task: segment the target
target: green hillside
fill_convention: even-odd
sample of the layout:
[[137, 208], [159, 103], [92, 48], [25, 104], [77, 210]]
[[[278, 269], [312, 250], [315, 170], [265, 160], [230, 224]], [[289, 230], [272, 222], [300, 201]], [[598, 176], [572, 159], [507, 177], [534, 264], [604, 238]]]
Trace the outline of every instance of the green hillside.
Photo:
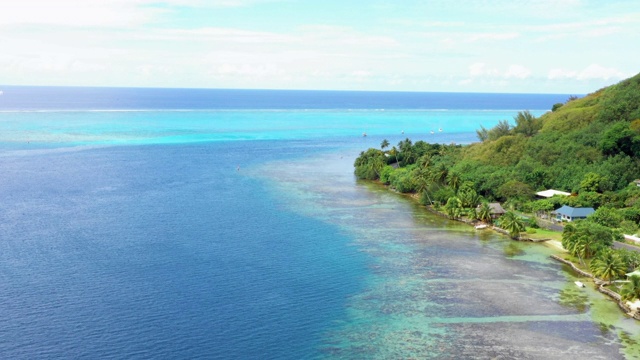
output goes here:
[[[538, 119], [517, 121], [521, 114], [516, 118], [517, 125], [466, 148], [453, 170], [459, 171], [465, 179], [474, 177], [475, 167], [489, 165], [496, 168], [497, 175], [503, 179], [502, 183], [515, 179], [530, 186], [535, 190], [547, 188], [557, 188], [572, 192], [581, 192], [581, 183], [590, 172], [602, 178], [596, 190], [600, 192], [621, 190], [640, 175], [640, 74], [617, 84], [597, 91], [583, 98], [570, 100], [566, 104], [555, 104], [556, 110], [545, 114]], [[536, 130], [532, 133], [523, 131], [528, 120]], [[486, 195], [497, 195], [489, 189], [482, 189]], [[501, 129], [488, 130], [489, 135]]]
[[[596, 208], [586, 219], [566, 224], [562, 236], [562, 244], [574, 261], [601, 279], [608, 281], [623, 278], [625, 274], [640, 268], [640, 252], [611, 248], [614, 241], [622, 240], [622, 234], [638, 234], [640, 221], [640, 188], [633, 181], [640, 178], [640, 74], [615, 85], [599, 90], [580, 99], [570, 99], [564, 104], [549, 104], [552, 110], [537, 119], [527, 111], [518, 113], [511, 122], [504, 120], [491, 129], [481, 128], [477, 130], [479, 142], [466, 146], [431, 144], [407, 139], [390, 148], [386, 139], [380, 148], [364, 150], [354, 163], [356, 176], [361, 179], [378, 180], [401, 192], [419, 193], [421, 203], [441, 211], [451, 218], [490, 223], [494, 221], [513, 238], [519, 238], [522, 233], [534, 234], [539, 221], [547, 221], [550, 212], [563, 206]], [[623, 287], [620, 293], [624, 299], [640, 298], [640, 276]], [[535, 191], [550, 189], [572, 192], [572, 196], [557, 196], [547, 199], [535, 199]], [[491, 213], [496, 211], [487, 201], [500, 201], [507, 212], [495, 220]], [[526, 220], [516, 212], [528, 214]]]
[[[356, 160], [356, 176], [365, 179], [379, 179], [400, 191], [425, 193], [431, 200], [443, 203], [463, 185], [485, 200], [520, 202], [532, 200], [534, 192], [551, 188], [578, 194], [572, 201], [588, 206], [608, 204], [624, 208], [627, 197], [620, 193], [629, 190], [629, 184], [640, 177], [640, 74], [631, 78], [578, 99], [573, 97], [563, 104], [549, 104], [551, 110], [537, 119], [528, 112], [518, 113], [512, 121], [503, 120], [492, 129], [478, 128], [479, 142], [466, 146], [430, 144], [420, 141], [413, 143], [408, 139], [391, 148], [369, 149]], [[398, 161], [399, 168], [385, 167]]]

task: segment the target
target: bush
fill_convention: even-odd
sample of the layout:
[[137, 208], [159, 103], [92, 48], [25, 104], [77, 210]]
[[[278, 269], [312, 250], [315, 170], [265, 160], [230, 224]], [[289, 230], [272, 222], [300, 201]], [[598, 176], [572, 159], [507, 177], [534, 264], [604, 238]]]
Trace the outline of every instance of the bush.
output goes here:
[[388, 165], [384, 167], [380, 173], [380, 180], [383, 184], [388, 185], [389, 185], [391, 180], [390, 181], [391, 176], [394, 171], [393, 167]]
[[623, 220], [620, 224], [619, 228], [624, 234], [628, 234], [632, 235], [636, 233], [638, 230], [638, 226], [635, 222], [627, 220]]
[[420, 194], [419, 203], [425, 206], [432, 205], [432, 200], [433, 200], [426, 191], [425, 191]]
[[394, 171], [389, 177], [390, 185], [400, 192], [403, 193], [415, 192], [417, 187], [415, 182], [410, 172], [407, 168], [399, 168]]
[[533, 229], [539, 229], [540, 227], [535, 218], [529, 218], [527, 222], [528, 222], [528, 227], [532, 228]]
[[614, 228], [618, 228], [623, 220], [623, 217], [617, 209], [602, 206], [604, 207], [599, 208], [592, 214], [588, 216], [588, 219], [603, 226]]
[[441, 187], [441, 188], [434, 192], [432, 200], [436, 201], [442, 204], [447, 202], [448, 199], [455, 196], [455, 192], [451, 188], [447, 187]]

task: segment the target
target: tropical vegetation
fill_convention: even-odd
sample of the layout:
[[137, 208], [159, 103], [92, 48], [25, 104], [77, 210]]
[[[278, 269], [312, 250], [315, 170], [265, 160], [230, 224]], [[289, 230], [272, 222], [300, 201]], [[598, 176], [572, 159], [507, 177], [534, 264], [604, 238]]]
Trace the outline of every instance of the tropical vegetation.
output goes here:
[[[622, 239], [622, 233], [633, 234], [638, 232], [640, 221], [640, 187], [633, 182], [640, 177], [640, 74], [581, 98], [571, 97], [564, 103], [553, 104], [550, 111], [537, 118], [527, 111], [518, 112], [511, 121], [503, 120], [491, 128], [480, 127], [477, 131], [478, 142], [463, 146], [454, 144], [434, 144], [406, 139], [393, 146], [385, 139], [379, 149], [372, 148], [362, 152], [355, 162], [355, 174], [359, 179], [376, 180], [400, 192], [418, 194], [421, 204], [437, 208], [452, 219], [464, 218], [488, 223], [493, 221], [488, 202], [501, 202], [508, 211], [497, 223], [515, 239], [537, 223], [518, 215], [525, 213], [530, 220], [536, 217], [549, 218], [551, 212], [565, 205], [575, 207], [592, 207], [597, 210], [585, 220], [564, 227], [562, 243], [572, 256], [604, 280], [613, 281], [624, 277], [625, 272], [634, 270], [640, 263], [639, 254], [610, 248], [614, 241]], [[557, 189], [569, 192], [572, 196], [556, 196], [546, 199], [536, 199], [535, 192], [547, 189]]]

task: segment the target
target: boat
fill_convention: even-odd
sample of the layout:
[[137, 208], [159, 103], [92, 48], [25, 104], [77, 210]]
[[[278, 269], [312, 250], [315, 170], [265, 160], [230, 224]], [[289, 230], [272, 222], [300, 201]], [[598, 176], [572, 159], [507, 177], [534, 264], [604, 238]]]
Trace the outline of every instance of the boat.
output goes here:
[[583, 282], [578, 281], [573, 282], [579, 287], [581, 287], [582, 288], [586, 286], [582, 283]]
[[475, 228], [477, 230], [485, 229], [489, 226], [485, 224], [478, 224], [480, 225], [476, 225]]

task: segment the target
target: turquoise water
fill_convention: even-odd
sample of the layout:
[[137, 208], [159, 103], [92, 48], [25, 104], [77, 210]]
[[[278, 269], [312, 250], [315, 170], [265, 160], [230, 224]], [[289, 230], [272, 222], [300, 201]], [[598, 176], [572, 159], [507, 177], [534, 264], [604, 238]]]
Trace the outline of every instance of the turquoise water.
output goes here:
[[476, 232], [471, 228], [430, 214], [408, 198], [354, 178], [352, 164], [358, 153], [387, 139], [393, 144], [405, 138], [446, 143], [468, 143], [475, 140], [474, 129], [513, 117], [513, 111], [465, 110], [333, 110], [71, 111], [11, 111], [0, 113], [0, 313], [0, 354], [4, 358], [232, 358], [252, 359], [349, 358], [621, 358], [639, 355], [637, 322], [624, 318], [616, 306], [594, 290], [575, 288], [573, 275], [548, 257], [556, 250], [537, 244], [516, 243], [490, 232]]
[[489, 129], [501, 120], [510, 119], [515, 115], [513, 110], [478, 111], [474, 110], [399, 110], [393, 111], [371, 110], [232, 110], [204, 111], [13, 111], [0, 113], [0, 144], [11, 147], [26, 148], [46, 146], [59, 147], [59, 146], [128, 144], [175, 144], [220, 141], [255, 140], [293, 140], [361, 137], [364, 132], [370, 136], [385, 136], [391, 139], [420, 138], [436, 142], [462, 141], [466, 142], [475, 141], [474, 132], [481, 124]]

